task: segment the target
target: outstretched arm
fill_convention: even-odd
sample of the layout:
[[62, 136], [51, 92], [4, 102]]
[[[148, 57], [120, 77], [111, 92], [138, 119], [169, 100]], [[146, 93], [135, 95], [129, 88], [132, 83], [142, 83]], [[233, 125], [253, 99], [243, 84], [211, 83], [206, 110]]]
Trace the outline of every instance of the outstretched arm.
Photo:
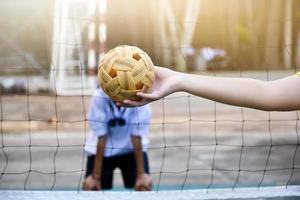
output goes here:
[[181, 89], [182, 90], [192, 94], [216, 101], [223, 103], [237, 106], [253, 108], [261, 110], [274, 111], [283, 111], [296, 110], [300, 108], [300, 77], [296, 75], [273, 81], [262, 81], [246, 78], [229, 78], [215, 77], [196, 75], [192, 75], [182, 74]]
[[150, 176], [145, 172], [144, 167], [144, 157], [143, 155], [141, 137], [139, 136], [132, 136], [132, 140], [134, 151], [135, 158], [136, 162], [137, 178], [136, 176], [135, 190], [138, 191], [150, 191], [152, 187], [152, 180]]
[[102, 171], [103, 159], [105, 148], [106, 143], [107, 139], [107, 135], [98, 137], [97, 148], [97, 149], [94, 162], [93, 171], [92, 175], [89, 176], [84, 180], [83, 185], [83, 189], [88, 191], [91, 190], [101, 190], [101, 183]]
[[285, 78], [273, 81], [262, 81], [246, 78], [228, 78], [186, 74], [159, 67], [155, 67], [155, 80], [151, 92], [147, 94], [139, 93], [138, 94], [142, 99], [142, 101], [135, 101], [125, 100], [122, 105], [129, 106], [140, 106], [168, 95], [174, 92], [181, 91], [187, 92], [204, 98], [231, 105], [246, 107], [270, 111], [288, 111], [300, 109], [300, 77], [295, 75], [289, 76]]

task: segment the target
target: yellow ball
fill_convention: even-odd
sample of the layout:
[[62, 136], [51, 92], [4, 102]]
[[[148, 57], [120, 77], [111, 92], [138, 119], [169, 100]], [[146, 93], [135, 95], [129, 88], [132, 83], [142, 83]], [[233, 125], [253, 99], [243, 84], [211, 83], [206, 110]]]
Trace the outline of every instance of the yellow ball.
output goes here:
[[153, 64], [149, 56], [145, 52], [138, 48], [133, 46], [118, 46], [105, 54], [102, 59], [98, 68], [98, 76], [99, 82], [102, 88], [106, 94], [110, 96], [113, 100], [117, 101], [121, 101], [125, 99], [138, 100], [138, 98], [136, 95], [137, 92], [148, 92], [152, 85], [154, 78], [154, 69]]

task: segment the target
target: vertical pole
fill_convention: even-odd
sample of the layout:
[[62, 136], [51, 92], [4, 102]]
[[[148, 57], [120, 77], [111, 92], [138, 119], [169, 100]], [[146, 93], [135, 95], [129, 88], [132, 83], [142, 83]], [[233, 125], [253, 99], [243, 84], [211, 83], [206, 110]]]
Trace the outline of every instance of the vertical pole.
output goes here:
[[107, 0], [100, 0], [99, 7], [99, 33], [98, 31], [99, 37], [99, 53], [98, 64], [99, 64], [105, 53], [106, 49], [107, 31], [106, 17], [107, 7]]
[[57, 75], [59, 72], [58, 68], [59, 54], [58, 55], [59, 50], [57, 42], [60, 42], [60, 22], [59, 18], [61, 13], [61, 2], [60, 0], [56, 0], [54, 5], [54, 14], [53, 21], [54, 23], [53, 28], [52, 47], [52, 55], [50, 71], [49, 77], [50, 83], [50, 88], [55, 91], [56, 91], [56, 79]]
[[68, 16], [68, 1], [63, 1], [61, 0], [60, 2], [62, 7], [60, 8], [63, 10], [60, 10], [61, 15], [58, 17], [61, 17], [62, 18], [60, 24], [60, 34], [59, 41], [60, 45], [59, 50], [58, 66], [57, 81], [56, 86], [57, 84], [57, 92], [60, 93], [63, 89], [63, 80], [65, 79], [66, 73], [65, 65], [66, 65], [65, 59], [66, 55], [66, 38], [67, 40], [66, 32]]
[[181, 39], [180, 43], [181, 45], [180, 52], [181, 50], [181, 56], [180, 54], [175, 58], [176, 62], [176, 66], [178, 70], [183, 71], [187, 71], [190, 66], [186, 66], [191, 63], [186, 62], [189, 60], [194, 59], [194, 50], [192, 47], [192, 42], [197, 23], [197, 19], [200, 11], [200, 1], [196, 0], [190, 0], [186, 2], [186, 4], [185, 15], [183, 23], [183, 27]]
[[292, 45], [291, 47], [292, 41], [292, 4], [292, 0], [286, 0], [285, 14], [284, 23], [285, 27], [284, 34], [284, 41], [283, 48], [285, 48], [284, 51], [284, 68], [291, 68], [292, 66]]
[[[91, 20], [88, 26], [88, 71], [87, 69], [88, 76], [94, 76], [96, 73], [95, 68], [96, 70], [96, 24], [94, 20]], [[89, 0], [88, 14], [90, 19], [94, 19], [95, 16], [96, 0]]]
[[175, 15], [172, 8], [170, 0], [166, 0], [162, 1], [162, 6], [164, 9], [164, 13], [165, 11], [164, 17], [166, 18], [167, 22], [166, 24], [168, 28], [168, 34], [169, 34], [167, 38], [169, 41], [168, 51], [170, 51], [170, 55], [172, 59], [171, 58], [172, 64], [171, 62], [172, 66], [174, 64], [176, 69], [180, 71], [179, 66], [178, 66], [176, 61], [177, 59], [177, 57], [182, 56], [181, 52], [180, 51], [180, 34], [178, 33], [177, 22]]
[[167, 28], [166, 24], [168, 24], [165, 20], [166, 14], [165, 10], [165, 6], [166, 0], [162, 0], [161, 5], [156, 5], [159, 9], [158, 18], [159, 16], [158, 28], [159, 32], [158, 30], [160, 40], [156, 43], [156, 49], [159, 49], [158, 55], [157, 57], [163, 61], [163, 65], [168, 66], [170, 66], [172, 58], [171, 55], [170, 40], [168, 36]]

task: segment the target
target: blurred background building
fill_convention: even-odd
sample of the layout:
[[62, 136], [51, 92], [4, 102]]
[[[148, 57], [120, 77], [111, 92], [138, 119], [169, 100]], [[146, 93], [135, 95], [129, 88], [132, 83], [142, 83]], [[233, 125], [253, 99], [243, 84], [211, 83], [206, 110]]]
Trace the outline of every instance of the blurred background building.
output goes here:
[[[28, 89], [41, 92], [53, 91], [59, 94], [86, 94], [96, 86], [96, 69], [103, 54], [113, 47], [124, 44], [137, 46], [145, 50], [151, 57], [155, 64], [175, 69], [180, 71], [195, 72], [209, 70], [296, 70], [300, 63], [300, 0], [268, 0], [264, 1], [256, 0], [190, 0], [184, 1], [176, 0], [58, 0], [12, 0], [0, 2], [0, 76], [2, 91], [7, 92], [12, 91], [23, 92]], [[30, 83], [27, 79], [30, 74]]]

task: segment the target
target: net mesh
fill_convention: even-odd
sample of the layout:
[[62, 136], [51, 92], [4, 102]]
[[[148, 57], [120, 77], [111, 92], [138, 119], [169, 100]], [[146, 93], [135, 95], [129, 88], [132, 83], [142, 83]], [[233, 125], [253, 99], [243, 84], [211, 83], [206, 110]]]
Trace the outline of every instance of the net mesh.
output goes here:
[[[241, 16], [241, 22], [233, 26], [236, 22], [230, 15], [236, 16], [239, 11], [250, 9], [249, 13], [255, 3], [231, 1], [223, 11], [219, 7], [226, 5], [216, 0], [213, 4], [203, 1], [188, 1], [184, 6], [187, 10], [201, 13], [183, 17], [179, 13], [181, 4], [178, 0], [172, 4], [168, 1], [154, 1], [150, 3], [139, 1], [130, 4], [133, 10], [141, 9], [132, 14], [120, 11], [119, 16], [112, 11], [123, 6], [128, 9], [129, 2], [113, 1], [107, 5], [108, 9], [106, 14], [107, 36], [100, 27], [95, 29], [99, 43], [90, 43], [88, 33], [92, 23], [102, 24], [101, 9], [98, 17], [87, 17], [83, 11], [89, 8], [87, 1], [56, 1], [53, 5], [49, 19], [53, 19], [53, 29], [49, 28], [46, 20], [43, 25], [45, 34], [43, 39], [52, 50], [52, 54], [47, 52], [47, 62], [51, 63], [50, 69], [39, 67], [44, 61], [35, 62], [34, 57], [18, 47], [8, 35], [0, 34], [4, 47], [12, 48], [14, 53], [1, 55], [0, 64], [5, 67], [3, 71], [0, 101], [1, 119], [0, 183], [1, 195], [6, 195], [3, 190], [74, 190], [82, 194], [81, 187], [86, 169], [84, 146], [89, 133], [87, 113], [92, 93], [95, 88], [95, 77], [91, 63], [98, 63], [98, 55], [121, 41], [146, 49], [155, 63], [168, 66], [173, 65], [179, 70], [186, 66], [185, 70], [194, 70], [194, 72], [214, 76], [247, 77], [263, 80], [272, 80], [293, 74], [299, 70], [298, 41], [287, 36], [291, 31], [295, 36], [299, 31], [299, 21], [293, 9], [300, 5], [294, 1], [287, 1], [283, 11], [279, 3], [262, 3], [262, 9], [271, 6], [271, 12], [276, 13], [278, 17], [268, 17], [264, 11], [259, 11], [259, 16], [249, 15]], [[154, 185], [152, 189], [163, 196], [165, 190], [184, 190], [197, 189], [196, 196], [203, 193], [216, 192], [217, 196], [222, 197], [215, 189], [224, 188], [234, 191], [246, 187], [251, 187], [258, 191], [268, 186], [284, 186], [277, 189], [283, 194], [291, 194], [289, 188], [300, 183], [299, 131], [300, 127], [299, 112], [267, 112], [225, 105], [183, 93], [176, 93], [151, 104], [153, 114], [149, 136], [151, 143], [148, 150], [150, 170]], [[125, 24], [133, 35], [122, 33], [119, 40], [115, 39], [117, 30], [124, 28], [123, 18], [128, 20], [132, 23]], [[120, 171], [115, 171], [114, 190], [123, 189]], [[10, 84], [7, 74], [19, 75], [13, 87], [7, 89]], [[220, 20], [218, 31], [214, 31], [215, 25], [208, 24], [207, 19]], [[252, 23], [258, 19], [265, 19], [258, 28]], [[140, 18], [148, 8], [150, 14], [144, 21]], [[188, 40], [190, 33], [200, 34], [199, 38], [194, 36], [193, 42]], [[209, 36], [206, 31], [200, 31], [202, 25], [214, 36]], [[273, 29], [283, 31], [273, 35], [269, 32]], [[148, 29], [142, 29], [149, 26], [153, 27], [150, 38]], [[223, 50], [215, 50], [225, 48], [230, 56], [225, 56]], [[95, 55], [91, 57], [91, 50], [95, 50]], [[141, 39], [129, 40], [130, 36]], [[270, 24], [266, 29], [261, 25]], [[203, 59], [207, 60], [204, 69]], [[104, 5], [97, 1], [100, 8]], [[129, 195], [138, 195], [129, 191]], [[193, 24], [192, 28], [184, 27]], [[262, 30], [269, 33], [263, 35]], [[203, 8], [201, 12], [196, 7]], [[33, 14], [33, 19], [39, 18]]]

